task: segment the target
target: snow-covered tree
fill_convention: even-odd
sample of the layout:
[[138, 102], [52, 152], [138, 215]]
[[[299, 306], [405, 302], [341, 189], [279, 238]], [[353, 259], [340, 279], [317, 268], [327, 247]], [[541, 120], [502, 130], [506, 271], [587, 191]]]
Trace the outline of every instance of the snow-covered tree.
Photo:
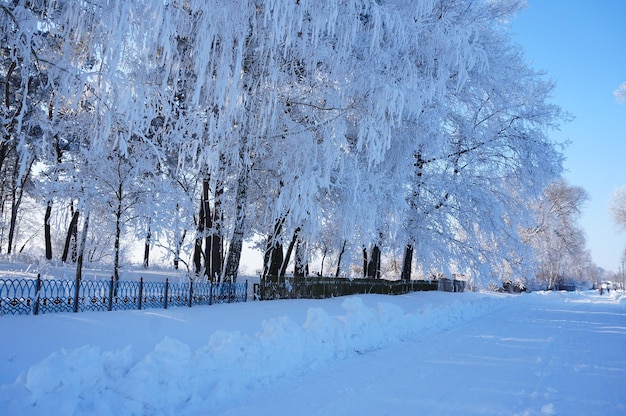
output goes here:
[[[31, 175], [31, 171], [47, 128], [45, 106], [51, 98], [56, 78], [47, 57], [47, 52], [52, 42], [46, 38], [45, 25], [45, 12], [38, 4], [31, 7], [25, 7], [18, 2], [10, 2], [0, 6], [0, 89], [2, 93], [0, 105], [0, 218], [3, 238], [6, 230], [6, 252], [11, 254], [15, 246], [18, 211]], [[0, 248], [4, 245], [0, 238]]]
[[534, 250], [537, 263], [535, 280], [543, 289], [552, 289], [554, 285], [563, 281], [578, 280], [593, 269], [589, 254], [585, 248], [585, 236], [577, 224], [583, 205], [588, 198], [587, 194], [582, 188], [571, 186], [561, 179], [552, 183], [545, 189], [544, 194], [537, 202], [535, 208], [536, 223], [533, 227], [523, 230], [524, 237]]
[[623, 186], [616, 189], [612, 197], [610, 206], [610, 210], [614, 221], [617, 226], [622, 230], [626, 230], [626, 186]]
[[553, 86], [544, 81], [541, 74], [527, 67], [519, 49], [510, 43], [503, 20], [511, 11], [512, 3], [488, 3], [454, 15], [462, 16], [463, 28], [469, 33], [477, 32], [467, 38], [465, 66], [460, 67], [444, 83], [447, 93], [435, 99], [416, 120], [414, 130], [422, 134], [410, 151], [412, 165], [405, 168], [412, 176], [406, 178], [407, 211], [405, 223], [405, 234], [408, 239], [402, 277], [409, 278], [414, 256], [421, 272], [442, 271], [448, 275], [465, 274], [475, 277], [492, 277], [503, 262], [524, 266], [512, 257], [521, 257], [525, 247], [515, 229], [530, 217], [524, 205], [525, 199], [539, 194], [548, 181], [560, 173], [561, 159], [557, 144], [550, 140], [547, 130], [565, 119], [560, 109], [547, 102]]
[[[192, 0], [165, 2], [134, 0], [56, 2], [16, 0], [2, 9], [7, 23], [17, 11], [40, 10], [29, 24], [45, 42], [45, 69], [51, 72], [37, 120], [45, 134], [35, 142], [42, 149], [40, 182], [49, 208], [54, 200], [73, 208], [68, 235], [77, 235], [78, 214], [83, 212], [84, 231], [90, 206], [102, 213], [108, 204], [117, 207], [114, 223], [121, 224], [121, 195], [153, 195], [145, 199], [132, 197], [136, 221], [127, 223], [149, 248], [155, 238], [171, 252], [176, 263], [188, 254], [190, 270], [216, 278], [236, 279], [244, 240], [254, 235], [265, 235], [266, 274], [284, 275], [292, 262], [295, 274], [304, 274], [315, 249], [337, 260], [336, 270], [368, 255], [364, 270], [378, 277], [384, 253], [406, 252], [403, 276], [409, 279], [411, 270], [493, 274], [491, 265], [517, 261], [522, 245], [514, 230], [525, 216], [524, 199], [538, 194], [547, 181], [560, 173], [559, 147], [548, 139], [546, 131], [564, 119], [559, 109], [546, 103], [552, 87], [528, 67], [507, 34], [507, 22], [521, 6], [523, 1], [377, 1], [241, 0], [230, 2]], [[127, 189], [116, 198], [106, 198], [104, 177]], [[119, 175], [105, 176], [103, 172], [124, 165]], [[19, 93], [12, 98], [12, 111], [17, 110]], [[14, 82], [29, 85], [23, 73]], [[151, 208], [148, 201], [158, 196], [159, 205]], [[6, 36], [21, 40], [19, 31]]]

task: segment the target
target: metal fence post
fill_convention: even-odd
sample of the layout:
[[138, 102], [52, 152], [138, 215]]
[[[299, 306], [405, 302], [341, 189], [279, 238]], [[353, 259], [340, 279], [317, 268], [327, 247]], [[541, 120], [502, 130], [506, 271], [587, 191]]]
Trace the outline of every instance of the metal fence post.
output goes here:
[[164, 309], [167, 309], [168, 303], [169, 282], [169, 280], [170, 279], [166, 278], [165, 284], [165, 288], [164, 305]]
[[245, 293], [244, 302], [247, 302], [248, 290], [248, 279], [246, 279], [245, 286]]
[[139, 288], [139, 292], [138, 309], [141, 310], [142, 308], [143, 288], [143, 277], [140, 277]]
[[35, 299], [34, 308], [34, 312], [33, 310], [34, 315], [38, 315], [39, 309], [39, 301], [40, 295], [39, 297], [41, 286], [41, 281], [40, 274], [37, 275], [36, 288]]
[[111, 276], [109, 288], [109, 294], [108, 311], [112, 311], [113, 302], [114, 288], [114, 278], [115, 277]]

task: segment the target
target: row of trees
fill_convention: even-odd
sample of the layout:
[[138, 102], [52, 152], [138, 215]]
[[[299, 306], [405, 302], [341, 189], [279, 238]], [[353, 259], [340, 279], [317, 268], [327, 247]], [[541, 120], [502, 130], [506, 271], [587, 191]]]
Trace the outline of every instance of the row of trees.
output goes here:
[[[614, 222], [620, 231], [626, 231], [626, 186], [622, 186], [617, 188], [611, 198], [610, 209]], [[618, 287], [626, 288], [626, 248], [622, 255], [619, 271], [611, 275], [607, 276], [607, 280], [611, 280], [616, 283]], [[622, 97], [626, 97], [626, 83], [621, 85], [621, 89], [624, 93]]]
[[[626, 186], [623, 186], [616, 189], [611, 199], [610, 209], [614, 222], [620, 231], [626, 231]], [[626, 248], [622, 256], [620, 270], [611, 277], [610, 275], [609, 278], [618, 283], [623, 289], [626, 288]], [[622, 104], [626, 102], [626, 82], [624, 82], [614, 91], [614, 95], [618, 103]]]
[[402, 258], [401, 277], [437, 272], [465, 274], [477, 279], [524, 277], [534, 274], [549, 249], [536, 242], [539, 234], [526, 231], [544, 226], [552, 212], [541, 207], [542, 191], [561, 174], [561, 145], [552, 141], [547, 134], [567, 117], [548, 101], [553, 86], [527, 65], [519, 48], [508, 38], [507, 23], [524, 3], [518, 0], [486, 1], [275, 0], [205, 1], [97, 0], [91, 1], [1, 0], [0, 5], [0, 83], [2, 92], [0, 146], [2, 250], [10, 254], [20, 249], [18, 231], [33, 210], [25, 205], [25, 196], [41, 206], [45, 257], [78, 262], [77, 277], [84, 261], [103, 240], [112, 247], [113, 272], [117, 278], [125, 235], [145, 241], [144, 265], [148, 265], [151, 248], [158, 245], [167, 249], [176, 267], [183, 262], [190, 271], [216, 279], [236, 279], [244, 240], [263, 235], [264, 276], [284, 275], [292, 262], [295, 275], [306, 275], [312, 255], [332, 259], [334, 274], [349, 273], [350, 264], [361, 264], [364, 275], [380, 277], [382, 253]]
[[522, 237], [532, 248], [537, 267], [535, 276], [531, 284], [540, 289], [552, 288], [562, 285], [575, 285], [588, 287], [600, 278], [600, 270], [593, 262], [590, 254], [586, 247], [585, 237], [577, 222], [581, 214], [584, 204], [588, 199], [588, 193], [581, 188], [568, 185], [563, 179], [550, 183], [535, 204], [535, 226], [521, 230]]

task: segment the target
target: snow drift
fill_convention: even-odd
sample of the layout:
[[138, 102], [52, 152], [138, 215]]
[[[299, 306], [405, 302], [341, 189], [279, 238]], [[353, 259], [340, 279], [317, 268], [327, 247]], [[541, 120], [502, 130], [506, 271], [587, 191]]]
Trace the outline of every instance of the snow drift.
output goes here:
[[[407, 312], [396, 303], [380, 301], [369, 307], [360, 296], [341, 299], [341, 314], [331, 314], [328, 309], [333, 303], [319, 302], [320, 307], [309, 307], [304, 322], [300, 323], [285, 315], [262, 321], [261, 327], [255, 334], [218, 330], [210, 334], [208, 343], [195, 350], [182, 340], [166, 337], [145, 355], [137, 356], [132, 346], [106, 351], [97, 346], [86, 345], [78, 348], [56, 351], [20, 375], [14, 383], [0, 387], [0, 407], [5, 407], [3, 414], [48, 415], [53, 408], [58, 415], [95, 414], [105, 415], [194, 414], [200, 409], [207, 409], [238, 397], [249, 388], [281, 378], [288, 378], [351, 356], [392, 346], [434, 327], [444, 327], [485, 313], [500, 304], [493, 296], [474, 294], [464, 294], [458, 297], [449, 297], [446, 306], [421, 305], [417, 310]], [[384, 300], [385, 296], [367, 296], [368, 300]], [[237, 305], [233, 305], [231, 312], [236, 313]], [[252, 318], [241, 315], [241, 321]], [[437, 293], [429, 298], [443, 296]]]

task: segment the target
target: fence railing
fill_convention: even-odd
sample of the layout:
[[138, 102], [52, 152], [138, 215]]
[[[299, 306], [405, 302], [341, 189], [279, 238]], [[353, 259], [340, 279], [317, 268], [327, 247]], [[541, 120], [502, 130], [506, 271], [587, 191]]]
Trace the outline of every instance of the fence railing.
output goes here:
[[265, 300], [299, 298], [325, 298], [361, 294], [391, 294], [395, 295], [418, 291], [435, 291], [462, 292], [465, 288], [465, 282], [459, 280], [441, 279], [429, 281], [421, 280], [401, 280], [393, 281], [381, 279], [355, 279], [320, 277], [294, 278], [290, 277], [284, 278], [268, 277], [253, 285], [255, 299]]
[[168, 278], [163, 282], [144, 281], [142, 277], [139, 281], [116, 281], [112, 278], [108, 281], [78, 280], [69, 280], [42, 279], [38, 276], [37, 279], [0, 279], [0, 315], [11, 314], [38, 314], [58, 312], [103, 311], [154, 308], [166, 308], [173, 306], [209, 305], [217, 303], [245, 302], [247, 298], [247, 281], [243, 283], [220, 282], [220, 283], [190, 281], [178, 283], [171, 283]]

